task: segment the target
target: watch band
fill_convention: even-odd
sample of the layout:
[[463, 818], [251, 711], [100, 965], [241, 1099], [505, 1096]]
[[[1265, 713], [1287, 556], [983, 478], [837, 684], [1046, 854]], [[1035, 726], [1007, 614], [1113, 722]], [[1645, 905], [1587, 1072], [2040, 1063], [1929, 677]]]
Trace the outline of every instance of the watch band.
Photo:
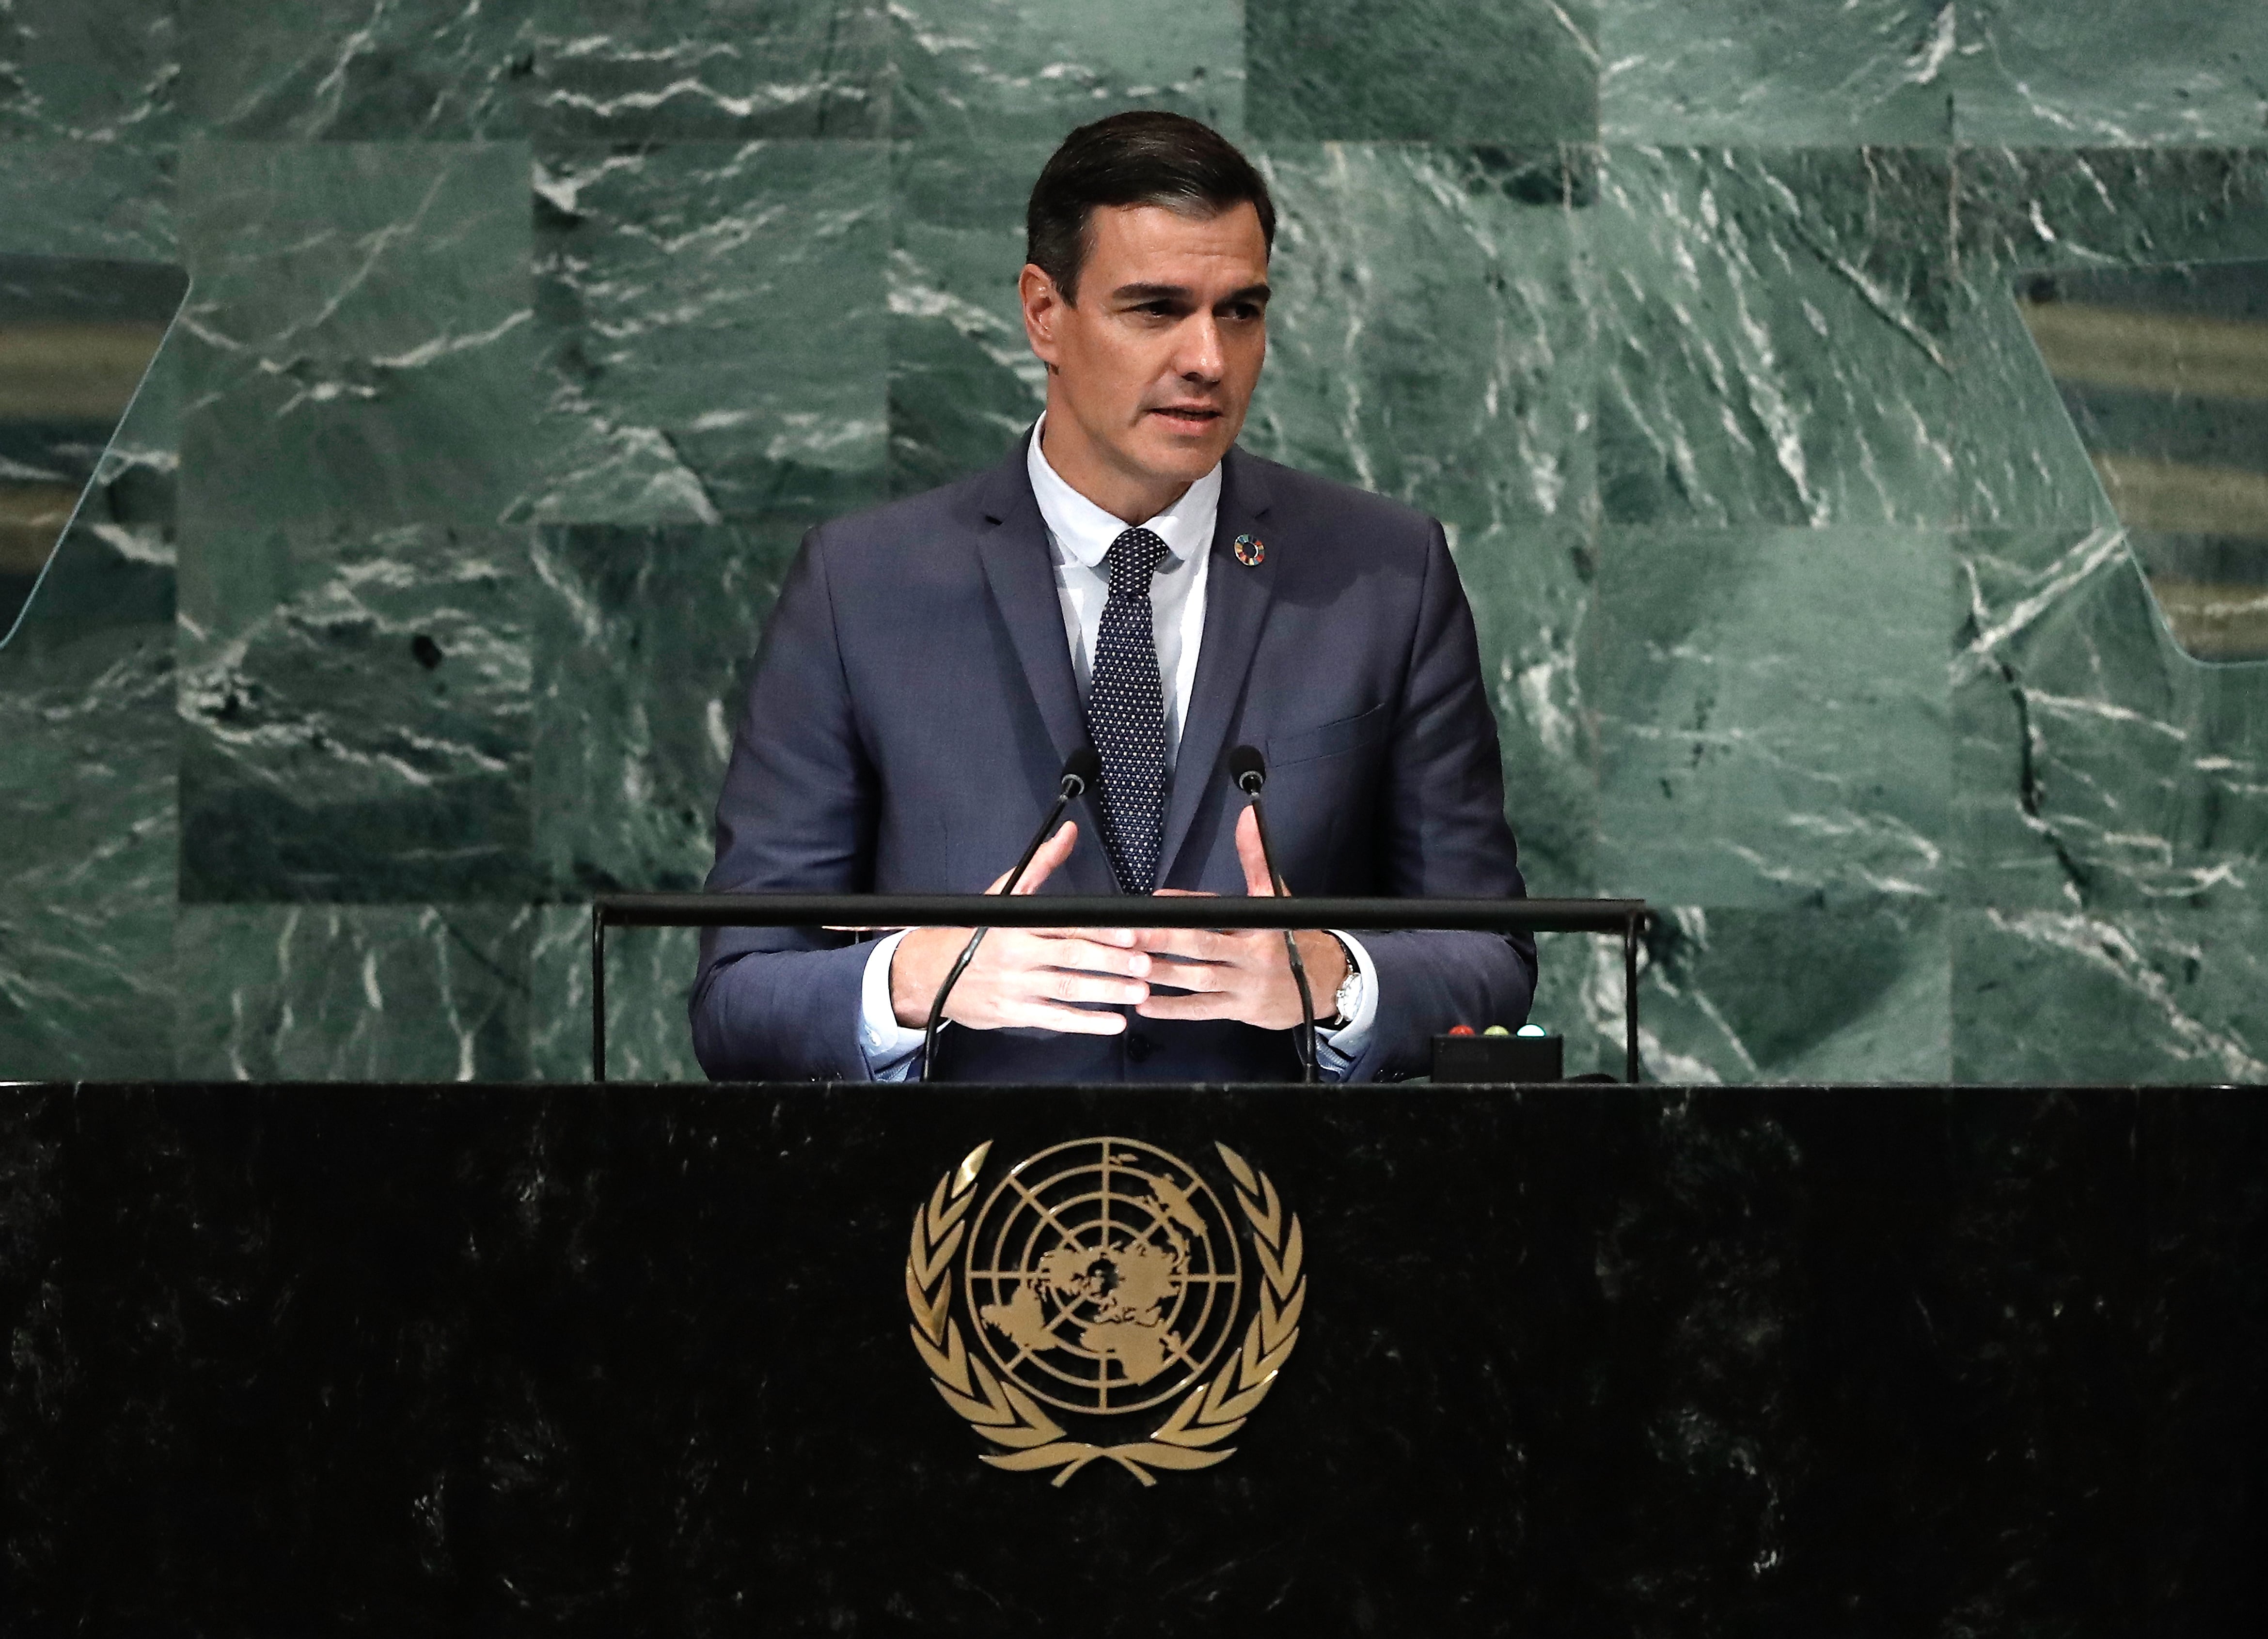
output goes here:
[[1334, 933], [1332, 937], [1340, 948], [1346, 966], [1346, 974], [1334, 996], [1332, 1016], [1328, 1019], [1317, 1019], [1317, 1030], [1336, 1030], [1344, 1028], [1351, 1022], [1353, 1009], [1359, 1006], [1362, 982], [1362, 973], [1345, 941]]

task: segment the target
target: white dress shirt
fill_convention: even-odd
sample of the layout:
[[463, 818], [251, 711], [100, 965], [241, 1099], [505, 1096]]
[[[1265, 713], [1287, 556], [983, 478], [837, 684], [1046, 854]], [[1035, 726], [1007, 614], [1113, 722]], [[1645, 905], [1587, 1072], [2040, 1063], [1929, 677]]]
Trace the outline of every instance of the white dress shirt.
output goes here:
[[[1142, 525], [1162, 540], [1167, 550], [1152, 577], [1152, 630], [1163, 691], [1167, 768], [1172, 770], [1194, 681], [1204, 628], [1206, 583], [1223, 479], [1218, 464], [1165, 511]], [[1075, 489], [1053, 469], [1042, 452], [1044, 415], [1028, 441], [1027, 471], [1049, 539], [1054, 576], [1079, 690], [1083, 698], [1089, 687], [1094, 651], [1108, 591], [1107, 552], [1129, 526]], [[878, 942], [863, 974], [860, 1035], [870, 1073], [879, 1081], [906, 1079], [923, 1039], [923, 1031], [899, 1025], [890, 997], [889, 968], [902, 932]], [[1351, 936], [1340, 932], [1358, 977], [1359, 997], [1344, 1026], [1318, 1034], [1318, 1072], [1340, 1077], [1365, 1047], [1375, 1018], [1377, 985], [1368, 954]], [[1317, 1012], [1329, 1017], [1335, 999], [1315, 996]]]

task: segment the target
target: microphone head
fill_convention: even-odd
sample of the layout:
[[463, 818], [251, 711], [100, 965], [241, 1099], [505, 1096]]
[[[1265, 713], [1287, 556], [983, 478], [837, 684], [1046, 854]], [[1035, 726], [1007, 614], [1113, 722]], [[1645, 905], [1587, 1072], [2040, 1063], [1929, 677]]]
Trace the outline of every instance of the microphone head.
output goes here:
[[1101, 758], [1092, 746], [1082, 745], [1068, 755], [1063, 766], [1059, 782], [1066, 796], [1077, 797], [1099, 781], [1101, 771]]
[[1267, 777], [1264, 761], [1258, 750], [1248, 745], [1240, 745], [1228, 753], [1227, 766], [1233, 780], [1239, 788], [1248, 793], [1256, 795], [1264, 784]]

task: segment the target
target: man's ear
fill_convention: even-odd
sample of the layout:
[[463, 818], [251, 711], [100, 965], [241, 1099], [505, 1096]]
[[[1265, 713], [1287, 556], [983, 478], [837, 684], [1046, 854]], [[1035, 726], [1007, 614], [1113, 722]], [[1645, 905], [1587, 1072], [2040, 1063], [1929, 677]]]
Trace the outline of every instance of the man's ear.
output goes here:
[[1033, 352], [1053, 371], [1060, 361], [1060, 346], [1056, 328], [1062, 312], [1069, 306], [1049, 275], [1035, 264], [1025, 264], [1019, 278], [1020, 298], [1028, 342]]

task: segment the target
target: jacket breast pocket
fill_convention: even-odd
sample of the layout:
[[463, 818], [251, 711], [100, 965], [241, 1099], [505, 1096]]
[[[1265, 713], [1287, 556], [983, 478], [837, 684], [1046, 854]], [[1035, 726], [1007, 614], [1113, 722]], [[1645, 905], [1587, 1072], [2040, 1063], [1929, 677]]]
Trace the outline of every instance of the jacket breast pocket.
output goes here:
[[1268, 736], [1264, 751], [1270, 771], [1366, 748], [1382, 739], [1389, 728], [1388, 707], [1382, 703], [1359, 714], [1308, 729]]

